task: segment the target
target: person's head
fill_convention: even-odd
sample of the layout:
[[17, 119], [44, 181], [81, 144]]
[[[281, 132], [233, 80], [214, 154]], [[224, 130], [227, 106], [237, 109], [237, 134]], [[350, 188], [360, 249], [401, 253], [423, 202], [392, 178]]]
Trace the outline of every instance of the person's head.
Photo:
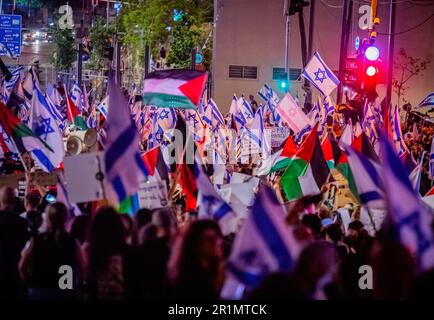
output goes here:
[[56, 202], [56, 203], [48, 205], [46, 209], [46, 221], [47, 231], [51, 233], [56, 233], [61, 232], [65, 230], [65, 225], [68, 215], [68, 210], [64, 204], [60, 202]]
[[382, 240], [377, 239], [372, 247], [369, 264], [372, 268], [373, 280], [373, 293], [376, 299], [392, 299], [394, 300], [406, 298], [414, 282], [416, 274], [416, 264], [412, 255], [406, 247], [396, 241]]
[[319, 217], [317, 215], [313, 214], [305, 214], [302, 218], [302, 225], [303, 225], [310, 229], [315, 237], [316, 237], [320, 234], [321, 230], [321, 221]]
[[12, 159], [13, 153], [9, 151], [10, 152], [5, 152], [4, 155], [5, 159], [9, 159], [8, 160]]
[[339, 262], [337, 252], [333, 244], [323, 241], [317, 241], [305, 247], [303, 251], [300, 254], [295, 270], [295, 275], [301, 286], [310, 293], [314, 293], [316, 290], [320, 282], [326, 282], [332, 278], [337, 268]]
[[87, 228], [88, 228], [90, 220], [90, 216], [86, 215], [80, 215], [75, 217], [72, 223], [70, 232], [73, 237], [82, 244], [85, 242]]
[[251, 93], [249, 96], [249, 100], [252, 101], [254, 100], [254, 97]]
[[90, 264], [91, 274], [102, 270], [106, 268], [109, 257], [116, 255], [122, 255], [124, 251], [126, 243], [125, 242], [125, 233], [123, 224], [120, 216], [112, 207], [106, 206], [102, 206], [97, 211], [91, 222], [88, 235], [88, 239], [90, 248]]
[[26, 217], [28, 224], [29, 231], [33, 234], [36, 234], [41, 226], [43, 222], [42, 213], [38, 211], [32, 210], [31, 210], [27, 212]]
[[361, 232], [364, 228], [364, 224], [360, 221], [359, 220], [355, 220], [351, 222], [350, 222], [348, 226], [347, 235], [347, 237], [356, 238], [358, 237]]
[[217, 271], [218, 264], [223, 261], [224, 257], [223, 238], [218, 224], [213, 220], [196, 220], [189, 225], [182, 237], [178, 238], [176, 244], [180, 247], [172, 249], [172, 256], [169, 263], [172, 274], [170, 275], [174, 279], [184, 276], [192, 276], [196, 273], [205, 270], [212, 273]]
[[152, 223], [157, 229], [157, 237], [171, 236], [171, 235], [176, 227], [176, 220], [174, 211], [170, 208], [159, 208], [161, 209], [156, 209], [152, 214]]
[[9, 211], [14, 211], [16, 204], [16, 195], [14, 190], [10, 187], [1, 187], [0, 190], [0, 210]]
[[148, 209], [144, 208], [145, 209], [140, 209], [137, 213], [136, 218], [137, 226], [139, 230], [144, 226], [152, 222], [152, 211]]
[[34, 193], [30, 193], [26, 195], [24, 199], [24, 206], [26, 211], [36, 210], [40, 203], [41, 198], [40, 197], [40, 196]]
[[335, 223], [328, 225], [325, 229], [325, 239], [328, 241], [336, 243], [343, 240], [343, 233], [342, 229], [340, 225], [336, 223]]

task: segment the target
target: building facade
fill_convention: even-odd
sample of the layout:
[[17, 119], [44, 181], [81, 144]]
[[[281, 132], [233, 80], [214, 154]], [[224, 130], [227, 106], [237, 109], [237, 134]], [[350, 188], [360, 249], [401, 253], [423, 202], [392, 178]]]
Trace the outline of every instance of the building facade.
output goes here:
[[[214, 14], [215, 18], [212, 73], [213, 81], [213, 97], [223, 112], [228, 112], [233, 93], [239, 96], [253, 94], [260, 101], [257, 93], [264, 83], [269, 84], [280, 96], [284, 93], [279, 87], [278, 76], [284, 69], [285, 57], [285, 27], [284, 0], [215, 0]], [[432, 34], [434, 27], [434, 19], [430, 19], [421, 25], [407, 32], [402, 32], [417, 26], [433, 13], [434, 7], [418, 0], [409, 2], [398, 2], [397, 7], [395, 45], [395, 56], [401, 47], [405, 49], [409, 55], [419, 58], [431, 57], [433, 61], [422, 75], [414, 77], [406, 83], [409, 87], [405, 98], [416, 106], [425, 95], [434, 90], [434, 38]], [[342, 0], [315, 0], [315, 14], [313, 38], [313, 52], [318, 51], [329, 67], [338, 74], [342, 11]], [[302, 88], [302, 80], [299, 76], [302, 67], [299, 19], [298, 14], [290, 17], [289, 64], [291, 69], [289, 91], [303, 103], [305, 94]], [[366, 9], [371, 1], [365, 0], [353, 1], [351, 30], [349, 40], [349, 54], [355, 53], [355, 40], [358, 35], [361, 40], [367, 36], [367, 31], [363, 30], [366, 20]], [[389, 7], [386, 1], [379, 1], [378, 14], [381, 21], [377, 27], [378, 35], [376, 43], [380, 50], [380, 56], [386, 65], [389, 13]], [[304, 11], [306, 34], [308, 34], [309, 16], [309, 6]], [[385, 85], [378, 85], [377, 90], [381, 99], [385, 94]], [[313, 88], [313, 96], [314, 102], [318, 93]], [[393, 93], [393, 103], [397, 102], [397, 94]], [[336, 91], [332, 96], [335, 100]]]

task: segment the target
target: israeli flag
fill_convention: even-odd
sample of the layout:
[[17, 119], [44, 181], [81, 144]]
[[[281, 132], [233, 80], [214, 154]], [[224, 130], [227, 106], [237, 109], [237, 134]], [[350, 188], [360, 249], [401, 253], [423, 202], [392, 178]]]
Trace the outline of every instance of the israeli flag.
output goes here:
[[404, 167], [387, 138], [383, 135], [380, 135], [381, 153], [383, 166], [382, 169], [384, 185], [385, 197], [387, 201], [389, 214], [395, 230], [401, 243], [408, 248], [415, 258], [420, 272], [427, 271], [434, 267], [434, 238], [431, 226], [433, 219], [433, 212], [422, 200], [419, 194], [415, 192]]
[[50, 146], [53, 152], [46, 150], [37, 150], [31, 151], [35, 159], [44, 171], [50, 172], [57, 168], [63, 160], [64, 154], [64, 148], [63, 137], [60, 131], [56, 120], [53, 116], [50, 105], [40, 90], [36, 88], [35, 89], [32, 96], [32, 106], [30, 116], [30, 127], [40, 139]]
[[363, 205], [370, 209], [385, 209], [386, 206], [383, 189], [384, 188], [381, 173], [379, 165], [364, 156], [349, 146], [345, 146], [345, 150], [350, 168], [354, 178], [358, 194], [362, 205]]
[[70, 95], [72, 100], [79, 110], [82, 111], [83, 107], [83, 105], [82, 101], [83, 95], [82, 91], [77, 82], [74, 82], [74, 83], [71, 89]]
[[107, 95], [100, 103], [97, 107], [97, 109], [104, 117], [106, 120], [108, 117], [108, 102], [109, 96]]
[[213, 219], [217, 221], [221, 228], [223, 235], [228, 235], [236, 231], [237, 216], [230, 206], [221, 198], [211, 183], [208, 177], [202, 169], [196, 162], [195, 167], [196, 182], [199, 192], [199, 200], [198, 216], [202, 219]]
[[[249, 214], [240, 231], [237, 235], [234, 242], [227, 266], [228, 276], [222, 292], [222, 297], [231, 299], [239, 297], [240, 289], [247, 288], [251, 289], [259, 286], [264, 278], [269, 274], [273, 272], [288, 272], [292, 269], [299, 254], [300, 248], [293, 236], [293, 232], [291, 228], [285, 221], [286, 212], [284, 208], [279, 202], [272, 189], [267, 186], [263, 186], [257, 197]], [[238, 282], [238, 286], [232, 285]]]
[[332, 91], [338, 86], [339, 82], [338, 78], [334, 74], [321, 58], [318, 52], [316, 51], [302, 72], [302, 76], [309, 80], [324, 96], [329, 96]]
[[418, 107], [434, 106], [434, 92], [433, 92], [429, 94], [419, 103]]
[[149, 174], [143, 161], [140, 156], [139, 147], [139, 137], [136, 126], [131, 120], [128, 108], [127, 102], [120, 89], [115, 82], [114, 78], [110, 78], [108, 85], [109, 102], [110, 108], [108, 119], [108, 126], [104, 157], [105, 173], [105, 177], [104, 182], [106, 186], [107, 198], [112, 204], [119, 204], [128, 197], [137, 193], [141, 181], [146, 178]]
[[433, 137], [431, 145], [429, 160], [429, 178], [430, 180], [434, 180], [434, 137]]

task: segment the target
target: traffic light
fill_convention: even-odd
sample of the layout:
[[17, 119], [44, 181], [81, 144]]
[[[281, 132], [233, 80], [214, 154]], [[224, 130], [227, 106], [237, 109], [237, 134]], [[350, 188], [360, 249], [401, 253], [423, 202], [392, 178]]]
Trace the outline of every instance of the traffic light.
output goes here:
[[361, 84], [360, 79], [361, 79], [359, 75], [359, 68], [358, 57], [356, 56], [350, 56], [346, 58], [345, 65], [344, 79], [343, 84], [348, 87], [355, 91], [360, 91]]
[[380, 53], [378, 48], [374, 45], [370, 45], [365, 49], [363, 54], [364, 60], [363, 69], [364, 75], [363, 88], [365, 92], [374, 91], [376, 90], [377, 83], [378, 85], [381, 68], [382, 61], [379, 59]]
[[285, 73], [281, 73], [283, 74], [279, 77], [278, 85], [280, 90], [284, 92], [288, 92], [289, 90], [289, 86], [288, 79], [286, 71]]
[[310, 3], [306, 1], [302, 0], [289, 0], [290, 4], [289, 5], [288, 11], [288, 15], [293, 15], [297, 13], [298, 12], [302, 12], [303, 8], [304, 7], [309, 5]]

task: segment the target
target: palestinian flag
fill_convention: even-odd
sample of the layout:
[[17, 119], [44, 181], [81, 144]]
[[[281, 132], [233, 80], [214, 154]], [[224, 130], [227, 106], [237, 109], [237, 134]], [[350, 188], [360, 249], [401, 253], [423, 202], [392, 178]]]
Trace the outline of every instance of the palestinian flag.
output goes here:
[[379, 162], [379, 158], [373, 146], [369, 140], [369, 139], [365, 133], [362, 133], [354, 139], [352, 144], [351, 146], [360, 153], [366, 157], [378, 163]]
[[7, 134], [14, 142], [18, 151], [18, 152], [22, 153], [26, 151], [31, 151], [40, 153], [40, 150], [47, 150], [54, 152], [51, 148], [32, 131], [28, 126], [23, 123], [7, 108], [4, 104], [0, 102], [0, 124], [3, 128]]
[[147, 170], [149, 174], [149, 178], [153, 177], [154, 178], [159, 181], [165, 181], [168, 189], [169, 187], [169, 180], [166, 163], [165, 162], [161, 151], [159, 146], [158, 146], [148, 151], [141, 156]]
[[180, 176], [178, 181], [181, 186], [185, 196], [186, 206], [186, 211], [192, 211], [196, 210], [198, 189], [196, 183], [196, 168], [194, 163], [196, 150], [196, 145], [194, 142], [193, 137], [181, 116], [177, 118], [175, 129], [179, 131], [183, 136], [182, 143], [177, 143], [175, 147], [175, 163], [172, 167], [171, 171]]
[[155, 71], [149, 74], [146, 78], [144, 82], [143, 105], [153, 105], [159, 107], [182, 108], [187, 109], [191, 108], [196, 109], [199, 103], [203, 93], [207, 79], [207, 73], [191, 70], [176, 69], [172, 70]]
[[273, 153], [273, 159], [274, 159], [270, 173], [275, 172], [282, 169], [287, 168], [288, 166], [291, 162], [292, 157], [297, 153], [297, 146], [291, 136], [287, 136], [289, 137], [286, 139], [282, 149], [277, 151], [274, 155]]
[[336, 168], [335, 167], [335, 163], [337, 163], [340, 156], [342, 152], [338, 145], [337, 141], [332, 137], [330, 137], [327, 133], [321, 143], [321, 147], [326, 161], [329, 168], [330, 169]]
[[[364, 156], [378, 163], [379, 159], [373, 147], [365, 133], [361, 133], [358, 137], [354, 139], [351, 145], [352, 148], [357, 151]], [[336, 168], [346, 179], [348, 182], [349, 187], [354, 196], [359, 200], [356, 186], [354, 178], [350, 168], [346, 154], [342, 153], [337, 163]]]
[[303, 142], [299, 149], [291, 160], [289, 165], [281, 178], [281, 183], [286, 196], [289, 201], [294, 200], [306, 195], [310, 195], [319, 194], [322, 186], [326, 181], [330, 172], [323, 154], [317, 131], [317, 126], [315, 126], [308, 136]]
[[68, 122], [70, 123], [74, 123], [74, 120], [80, 113], [77, 107], [72, 100], [72, 99], [69, 94], [65, 91], [67, 103], [67, 114]]
[[434, 187], [432, 187], [425, 195], [422, 199], [427, 204], [432, 208], [434, 208]]

